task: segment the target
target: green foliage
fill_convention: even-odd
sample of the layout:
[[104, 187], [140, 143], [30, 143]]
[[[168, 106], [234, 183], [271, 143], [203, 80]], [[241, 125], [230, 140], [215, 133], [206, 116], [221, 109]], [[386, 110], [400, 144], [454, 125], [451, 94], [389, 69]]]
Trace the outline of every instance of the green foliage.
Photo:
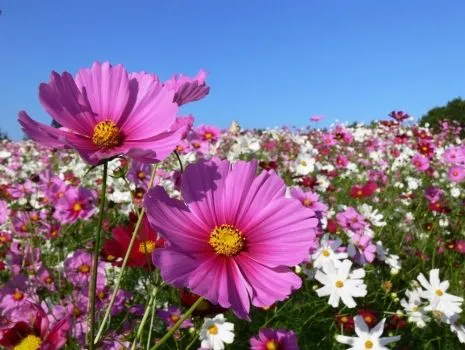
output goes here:
[[428, 122], [432, 128], [438, 129], [440, 121], [445, 120], [451, 121], [455, 121], [465, 126], [465, 100], [459, 97], [449, 101], [445, 106], [436, 107], [427, 112], [420, 120], [420, 125], [424, 125]]

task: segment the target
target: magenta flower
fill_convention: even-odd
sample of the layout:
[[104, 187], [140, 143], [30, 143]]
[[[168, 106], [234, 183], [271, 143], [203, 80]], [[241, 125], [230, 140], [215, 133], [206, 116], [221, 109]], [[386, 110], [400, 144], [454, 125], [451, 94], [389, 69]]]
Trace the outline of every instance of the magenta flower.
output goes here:
[[142, 188], [145, 190], [147, 190], [152, 170], [152, 165], [150, 164], [140, 162], [136, 160], [133, 160], [127, 174], [127, 179], [131, 182], [135, 184], [137, 188]]
[[[180, 309], [174, 306], [169, 306], [166, 310], [162, 309], [158, 309], [156, 313], [158, 317], [162, 319], [168, 328], [170, 328], [175, 325], [176, 322], [180, 319], [182, 315]], [[193, 326], [193, 325], [190, 319], [186, 319], [181, 325], [180, 328], [189, 328]]]
[[429, 167], [429, 159], [423, 155], [419, 154], [416, 154], [412, 159], [412, 163], [418, 171], [426, 171]]
[[301, 189], [296, 187], [291, 190], [291, 196], [297, 199], [301, 202], [303, 206], [312, 210], [317, 214], [319, 213], [323, 214], [327, 212], [328, 208], [326, 204], [322, 203], [319, 195], [315, 193], [310, 191], [306, 192], [302, 191]]
[[174, 102], [180, 106], [190, 102], [194, 102], [203, 98], [208, 94], [210, 88], [206, 85], [205, 81], [206, 77], [206, 71], [201, 70], [194, 79], [181, 75], [176, 75], [171, 79], [165, 82], [164, 81], [164, 85], [169, 87], [175, 91]]
[[351, 242], [348, 247], [348, 255], [354, 259], [358, 263], [362, 265], [364, 264], [373, 262], [375, 258], [376, 250], [376, 245], [372, 243], [372, 239], [369, 235], [355, 234], [351, 238]]
[[72, 148], [77, 150], [85, 161], [91, 164], [96, 164], [106, 159], [123, 154], [135, 159], [146, 162], [155, 162], [163, 160], [172, 152], [184, 134], [184, 127], [178, 127], [175, 122], [178, 105], [175, 94], [185, 99], [203, 96], [194, 93], [193, 85], [199, 86], [199, 81], [187, 82], [179, 77], [176, 84], [162, 84], [155, 75], [144, 73], [136, 73], [128, 74], [122, 65], [111, 66], [108, 62], [96, 63], [90, 68], [81, 69], [74, 79], [68, 71], [61, 74], [52, 71], [50, 83], [42, 83], [39, 88], [39, 98], [44, 108], [62, 127], [58, 129], [34, 121], [23, 111], [19, 113], [18, 119], [24, 132], [32, 139], [46, 146], [58, 148]]
[[425, 191], [425, 198], [430, 202], [434, 202], [432, 203], [438, 202], [442, 199], [444, 192], [440, 188], [432, 186], [429, 186]]
[[55, 208], [54, 217], [64, 224], [73, 223], [80, 219], [88, 219], [96, 212], [95, 201], [96, 200], [95, 195], [91, 190], [81, 187], [78, 188], [74, 187], [70, 187], [62, 197], [58, 201]]
[[200, 139], [202, 142], [211, 143], [217, 142], [221, 134], [220, 130], [217, 127], [208, 125], [201, 125], [194, 130], [194, 131], [198, 139]]
[[367, 225], [364, 216], [360, 214], [352, 207], [348, 207], [345, 211], [337, 214], [336, 217], [337, 223], [342, 227], [351, 231], [358, 232], [364, 229]]
[[[64, 262], [65, 271], [65, 275], [68, 281], [74, 285], [82, 288], [86, 287], [90, 278], [92, 263], [92, 255], [88, 252], [84, 250], [80, 249], [75, 251], [73, 255], [67, 258]], [[97, 288], [102, 287], [102, 289], [105, 284], [105, 270], [103, 262], [99, 261], [97, 272]]]
[[0, 310], [6, 310], [19, 307], [25, 303], [32, 301], [31, 296], [28, 291], [27, 284], [28, 279], [25, 275], [21, 274], [16, 276], [9, 280], [1, 290], [0, 288]]
[[292, 331], [288, 331], [284, 329], [280, 329], [276, 330], [272, 329], [261, 329], [257, 337], [251, 338], [249, 342], [251, 350], [268, 350], [272, 349], [281, 350], [299, 350], [296, 334]]
[[451, 182], [460, 183], [464, 181], [465, 179], [465, 167], [461, 166], [452, 166], [449, 170], [448, 174], [448, 178]]
[[201, 161], [188, 167], [182, 177], [181, 192], [185, 202], [169, 198], [163, 188], [155, 187], [146, 194], [144, 203], [150, 222], [169, 242], [168, 247], [154, 250], [153, 259], [165, 281], [178, 287], [188, 287], [196, 294], [203, 296], [213, 303], [232, 310], [238, 317], [247, 318], [251, 304], [261, 307], [268, 306], [279, 300], [283, 300], [295, 289], [300, 288], [301, 280], [290, 268], [306, 259], [315, 237], [307, 229], [317, 225], [318, 220], [310, 216], [308, 211], [298, 200], [285, 198], [285, 183], [272, 171], [264, 171], [257, 177], [257, 162], [239, 161], [232, 166], [229, 161], [214, 158], [210, 161]]

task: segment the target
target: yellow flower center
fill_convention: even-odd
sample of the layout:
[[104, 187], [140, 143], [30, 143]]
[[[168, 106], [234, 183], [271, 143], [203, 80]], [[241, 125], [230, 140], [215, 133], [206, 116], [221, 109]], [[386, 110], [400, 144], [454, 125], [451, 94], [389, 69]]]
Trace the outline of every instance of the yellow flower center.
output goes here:
[[42, 343], [42, 340], [38, 337], [34, 335], [31, 334], [26, 337], [17, 345], [12, 349], [15, 350], [35, 350], [39, 349]]
[[151, 240], [147, 240], [142, 242], [141, 242], [138, 249], [140, 253], [152, 253], [156, 246], [155, 247], [155, 242]]
[[440, 297], [444, 294], [442, 290], [438, 289], [435, 291], [435, 294], [439, 297]]
[[213, 134], [210, 132], [206, 132], [204, 135], [204, 139], [209, 140], [211, 140], [213, 138]]
[[273, 340], [269, 340], [266, 344], [266, 350], [278, 350], [278, 344]]
[[459, 174], [460, 173], [456, 170], [455, 170], [453, 171], [452, 172], [453, 176], [458, 176]]
[[119, 127], [111, 120], [106, 120], [98, 123], [94, 128], [92, 139], [95, 146], [106, 149], [114, 147], [121, 145], [122, 141], [122, 138]]
[[79, 272], [84, 273], [89, 273], [90, 269], [90, 266], [86, 264], [84, 264], [79, 267]]
[[229, 257], [236, 255], [241, 252], [244, 247], [245, 241], [240, 231], [230, 225], [222, 225], [214, 228], [210, 235], [209, 243], [214, 250], [217, 255], [225, 255]]
[[112, 261], [116, 259], [116, 257], [112, 255], [108, 255], [107, 258], [108, 261]]
[[73, 206], [73, 211], [78, 212], [82, 210], [82, 206], [80, 202], [76, 202]]
[[365, 349], [372, 349], [374, 344], [373, 343], [371, 340], [366, 340], [364, 346], [365, 344]]
[[208, 330], [209, 334], [214, 335], [216, 335], [218, 333], [218, 329], [216, 325], [212, 325], [212, 326], [208, 328]]
[[322, 254], [325, 258], [326, 257], [330, 256], [330, 252], [326, 249], [325, 248], [322, 252]]
[[303, 200], [302, 203], [305, 207], [309, 207], [313, 204], [311, 200], [307, 198]]
[[13, 293], [13, 298], [17, 301], [19, 301], [23, 299], [24, 298], [24, 294], [21, 291], [17, 290]]
[[338, 288], [342, 288], [344, 285], [343, 281], [339, 280], [337, 282], [336, 280], [335, 286]]
[[172, 314], [171, 313], [170, 318], [172, 322], [177, 322], [180, 318], [181, 317], [177, 314]]
[[145, 179], [146, 175], [145, 172], [141, 171], [137, 173], [137, 177], [141, 180]]
[[305, 167], [306, 165], [307, 167], [307, 162], [304, 160], [302, 160], [298, 163], [300, 163], [300, 165]]

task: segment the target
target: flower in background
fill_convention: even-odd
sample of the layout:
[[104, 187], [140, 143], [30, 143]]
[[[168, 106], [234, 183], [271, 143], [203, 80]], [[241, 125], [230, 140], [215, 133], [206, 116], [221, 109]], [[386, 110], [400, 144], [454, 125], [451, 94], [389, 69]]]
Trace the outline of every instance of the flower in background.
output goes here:
[[180, 106], [192, 102], [199, 100], [205, 97], [209, 92], [210, 88], [206, 85], [205, 80], [207, 75], [205, 71], [200, 70], [196, 77], [192, 78], [187, 77], [182, 75], [176, 75], [171, 79], [162, 83], [171, 89], [174, 89], [175, 93], [173, 100], [176, 103]]
[[127, 174], [127, 179], [138, 187], [142, 188], [145, 190], [147, 190], [150, 179], [151, 174], [153, 165], [147, 163], [143, 163], [136, 160], [133, 160]]
[[460, 183], [464, 181], [465, 179], [465, 167], [461, 166], [453, 166], [449, 169], [448, 173], [448, 177], [450, 181], [456, 183]]
[[257, 162], [238, 161], [232, 166], [229, 161], [214, 158], [210, 161], [202, 161], [188, 166], [182, 177], [181, 194], [185, 202], [169, 198], [163, 188], [155, 187], [146, 194], [144, 203], [150, 223], [171, 243], [165, 248], [155, 250], [153, 257], [155, 265], [159, 267], [162, 276], [165, 281], [178, 287], [188, 287], [196, 294], [201, 295], [213, 303], [232, 310], [239, 318], [248, 318], [250, 303], [259, 307], [267, 307], [279, 300], [283, 300], [295, 289], [300, 288], [302, 281], [290, 268], [305, 260], [315, 238], [307, 229], [317, 225], [318, 220], [312, 217], [299, 201], [285, 197], [286, 185], [274, 172], [264, 171], [256, 177]]
[[364, 234], [360, 234], [356, 233], [351, 236], [351, 240], [347, 250], [350, 257], [354, 259], [358, 263], [362, 265], [364, 264], [373, 262], [375, 258], [376, 250], [376, 245], [372, 241], [372, 237]]
[[217, 127], [209, 125], [199, 125], [194, 131], [197, 136], [202, 142], [211, 143], [217, 142], [221, 134], [220, 130]]
[[315, 160], [314, 158], [310, 156], [305, 154], [300, 154], [302, 155], [299, 155], [295, 162], [296, 169], [296, 173], [299, 175], [307, 175], [315, 170], [314, 169]]
[[[64, 261], [65, 275], [68, 281], [74, 285], [78, 287], [85, 287], [88, 283], [90, 277], [92, 265], [92, 255], [84, 250], [80, 249], [77, 250], [69, 257]], [[99, 261], [97, 271], [97, 286], [103, 286], [105, 283], [105, 268], [103, 262]]]
[[352, 337], [340, 335], [336, 335], [336, 340], [340, 343], [350, 345], [350, 349], [357, 350], [364, 350], [368, 349], [379, 350], [389, 350], [385, 345], [395, 342], [400, 340], [400, 336], [385, 337], [381, 338], [384, 330], [385, 319], [379, 322], [373, 329], [369, 329], [362, 316], [359, 315], [354, 317], [356, 337]]
[[76, 222], [78, 220], [84, 220], [89, 218], [96, 212], [95, 201], [96, 200], [94, 192], [83, 187], [75, 188], [77, 187], [70, 187], [58, 201], [55, 208], [54, 217], [59, 221], [64, 224]]
[[8, 219], [9, 216], [11, 212], [9, 208], [8, 209], [8, 204], [6, 201], [0, 200], [0, 225], [5, 223]]
[[356, 306], [356, 303], [352, 297], [364, 297], [367, 293], [366, 285], [363, 282], [363, 277], [365, 276], [365, 272], [362, 268], [350, 271], [352, 264], [351, 260], [344, 260], [337, 269], [332, 262], [324, 265], [323, 264], [323, 269], [316, 272], [315, 279], [324, 285], [322, 288], [316, 290], [317, 295], [320, 297], [330, 295], [328, 303], [334, 307], [338, 307], [341, 298], [343, 302], [347, 307], [352, 308]]
[[421, 154], [416, 154], [412, 159], [412, 163], [418, 171], [426, 171], [429, 167], [429, 159], [423, 155]]
[[294, 331], [290, 331], [283, 329], [278, 329], [276, 330], [269, 328], [265, 329], [260, 329], [258, 336], [251, 338], [249, 342], [251, 350], [300, 350], [297, 342], [297, 337]]
[[24, 132], [32, 139], [46, 146], [57, 148], [72, 148], [77, 150], [85, 161], [91, 164], [95, 164], [118, 155], [123, 155], [146, 162], [161, 161], [171, 153], [182, 138], [185, 129], [176, 125], [176, 114], [181, 103], [201, 98], [206, 94], [197, 94], [198, 86], [204, 85], [203, 76], [195, 81], [181, 77], [162, 84], [155, 75], [144, 73], [136, 73], [128, 74], [122, 65], [111, 66], [108, 62], [101, 63], [95, 62], [91, 68], [80, 69], [75, 78], [67, 72], [60, 74], [53, 72], [49, 83], [42, 83], [39, 88], [39, 98], [44, 108], [62, 127], [56, 128], [34, 121], [23, 111], [19, 113], [18, 120]]
[[200, 334], [199, 337], [201, 341], [201, 347], [206, 349], [219, 350], [224, 349], [224, 344], [232, 344], [234, 340], [234, 324], [226, 321], [223, 314], [219, 314], [212, 318], [205, 318], [200, 330]]
[[337, 269], [340, 265], [342, 260], [346, 259], [349, 255], [341, 250], [342, 241], [338, 237], [334, 240], [329, 240], [329, 235], [325, 235], [320, 242], [320, 247], [312, 255], [312, 260], [314, 268], [320, 268], [329, 263], [332, 262]]
[[[166, 309], [159, 309], [156, 313], [158, 317], [162, 319], [167, 326], [169, 328], [173, 327], [176, 323], [181, 317], [182, 316], [181, 312], [179, 308], [175, 306], [170, 306]], [[179, 328], [189, 328], [193, 326], [193, 325], [190, 319], [186, 319], [181, 325]]]

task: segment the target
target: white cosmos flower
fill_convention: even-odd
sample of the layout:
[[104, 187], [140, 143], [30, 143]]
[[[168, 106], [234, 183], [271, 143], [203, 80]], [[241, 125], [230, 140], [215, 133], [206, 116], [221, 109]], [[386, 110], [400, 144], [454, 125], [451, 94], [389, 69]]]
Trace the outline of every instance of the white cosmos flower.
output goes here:
[[364, 203], [358, 207], [359, 211], [366, 219], [370, 221], [373, 226], [378, 227], [382, 227], [386, 225], [386, 222], [382, 220], [384, 218], [382, 214], [378, 212], [378, 209], [373, 209], [373, 207], [369, 205]]
[[342, 242], [339, 238], [334, 240], [330, 241], [328, 235], [325, 235], [320, 242], [320, 248], [314, 253], [312, 255], [313, 266], [317, 268], [321, 267], [329, 261], [333, 262], [336, 268], [340, 266], [342, 260], [347, 258], [349, 254], [342, 252], [337, 252], [337, 249], [341, 246]]
[[460, 325], [456, 323], [452, 323], [454, 324], [451, 324], [451, 331], [456, 334], [460, 343], [465, 343], [465, 327], [464, 325]]
[[426, 323], [431, 319], [427, 315], [425, 310], [423, 306], [422, 307], [422, 302], [420, 294], [421, 289], [416, 289], [414, 290], [407, 290], [406, 293], [408, 300], [402, 299], [400, 303], [408, 317], [408, 322], [413, 323], [418, 327], [422, 328], [426, 326]]
[[378, 260], [384, 262], [388, 265], [393, 269], [395, 270], [399, 270], [401, 269], [401, 265], [399, 256], [393, 254], [389, 254], [389, 250], [388, 248], [384, 248], [382, 242], [377, 240], [376, 245], [376, 255]]
[[355, 350], [364, 350], [368, 349], [373, 350], [389, 350], [385, 345], [395, 342], [400, 340], [400, 336], [386, 337], [380, 338], [384, 330], [385, 319], [379, 322], [374, 328], [370, 330], [364, 320], [362, 316], [359, 315], [354, 317], [355, 331], [357, 337], [352, 337], [340, 335], [336, 335], [336, 339], [339, 343], [346, 344], [352, 346], [348, 349]]
[[464, 298], [445, 293], [449, 287], [449, 281], [440, 281], [439, 276], [439, 269], [432, 269], [429, 274], [429, 282], [421, 272], [417, 278], [424, 289], [420, 293], [421, 297], [429, 301], [429, 305], [425, 309], [429, 311], [434, 311], [439, 312], [450, 318], [457, 314], [461, 314], [462, 310], [461, 305]]
[[296, 160], [296, 170], [297, 174], [302, 175], [306, 175], [312, 172], [313, 172], [314, 168], [315, 160], [314, 158], [306, 154], [300, 154]]
[[223, 314], [219, 314], [212, 318], [205, 318], [203, 324], [201, 328], [199, 337], [201, 341], [201, 347], [203, 348], [215, 350], [222, 350], [225, 348], [224, 344], [231, 344], [234, 339], [234, 324], [226, 321]]
[[365, 272], [363, 268], [357, 269], [351, 272], [350, 271], [352, 264], [351, 260], [345, 259], [337, 269], [332, 260], [323, 266], [323, 271], [320, 270], [316, 272], [315, 279], [325, 285], [321, 288], [316, 290], [317, 295], [321, 297], [329, 295], [328, 303], [334, 307], [338, 307], [341, 298], [343, 302], [347, 307], [352, 308], [356, 306], [356, 303], [352, 297], [361, 297], [367, 294], [366, 286], [363, 281], [363, 277], [365, 276]]

